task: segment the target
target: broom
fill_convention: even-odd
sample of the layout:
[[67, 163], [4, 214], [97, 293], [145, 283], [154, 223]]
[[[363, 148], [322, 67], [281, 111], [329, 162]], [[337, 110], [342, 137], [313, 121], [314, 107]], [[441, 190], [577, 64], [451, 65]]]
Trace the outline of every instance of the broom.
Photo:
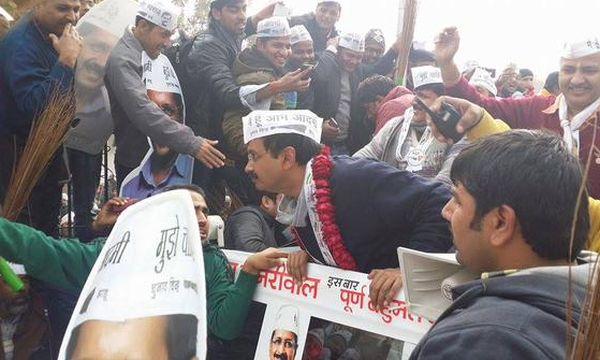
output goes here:
[[[46, 108], [37, 119], [33, 121], [31, 130], [25, 147], [17, 166], [12, 172], [3, 208], [4, 212], [3, 216], [9, 221], [16, 221], [20, 213], [25, 206], [35, 186], [43, 175], [55, 153], [65, 140], [66, 134], [72, 124], [75, 113], [75, 99], [72, 91], [66, 93], [55, 90], [51, 95]], [[24, 290], [24, 284], [9, 266], [5, 259], [0, 257], [0, 273], [9, 286], [13, 291], [18, 292]]]
[[[598, 281], [600, 278], [600, 257], [598, 257], [594, 264], [590, 264], [592, 267], [590, 278], [588, 282], [588, 293], [582, 307], [580, 319], [576, 335], [574, 339], [569, 334], [567, 338], [567, 354], [571, 354], [570, 358], [578, 360], [596, 359], [600, 359], [600, 285]], [[579, 195], [579, 200], [584, 194], [589, 172], [592, 156], [596, 149], [593, 145], [588, 152], [584, 170], [584, 180]], [[571, 289], [569, 287], [569, 294], [567, 304], [567, 324], [573, 324], [573, 298]], [[575, 234], [576, 218], [581, 206], [580, 201], [577, 201], [571, 234], [571, 250]], [[594, 128], [592, 140], [592, 144], [596, 143], [597, 132], [598, 128], [598, 119], [593, 124]], [[569, 269], [569, 277], [571, 282], [571, 269]]]
[[4, 216], [7, 220], [15, 221], [26, 204], [35, 186], [43, 175], [54, 155], [64, 141], [67, 133], [72, 124], [75, 113], [75, 102], [73, 92], [66, 92], [56, 91], [51, 94], [46, 108], [37, 119], [33, 121], [29, 137], [19, 161], [12, 173], [3, 207], [4, 211]]
[[405, 76], [407, 71], [409, 55], [413, 40], [417, 13], [417, 0], [401, 0], [400, 4], [401, 8], [404, 2], [401, 36], [401, 46], [396, 63], [395, 76], [395, 80], [397, 84], [405, 84]]

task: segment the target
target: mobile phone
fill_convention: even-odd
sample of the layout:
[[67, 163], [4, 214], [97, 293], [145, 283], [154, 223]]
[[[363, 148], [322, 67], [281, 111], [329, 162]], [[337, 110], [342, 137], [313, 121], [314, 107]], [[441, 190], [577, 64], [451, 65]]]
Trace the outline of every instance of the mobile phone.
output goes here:
[[462, 116], [453, 106], [447, 103], [442, 103], [442, 111], [438, 113], [433, 112], [430, 108], [417, 97], [415, 97], [418, 107], [427, 113], [431, 117], [432, 121], [443, 135], [448, 138], [452, 139], [455, 143], [461, 140], [464, 135], [459, 133], [456, 128], [457, 125]]
[[289, 18], [293, 15], [291, 9], [284, 5], [280, 3], [277, 3], [274, 8], [273, 15], [275, 17], [284, 17]]
[[306, 73], [302, 78], [302, 80], [306, 80], [310, 79], [312, 75], [314, 70], [314, 66], [311, 64], [302, 64], [301, 67], [301, 71], [306, 72]]
[[332, 126], [336, 128], [339, 128], [340, 127], [336, 120], [332, 118], [331, 118], [328, 120], [331, 125]]

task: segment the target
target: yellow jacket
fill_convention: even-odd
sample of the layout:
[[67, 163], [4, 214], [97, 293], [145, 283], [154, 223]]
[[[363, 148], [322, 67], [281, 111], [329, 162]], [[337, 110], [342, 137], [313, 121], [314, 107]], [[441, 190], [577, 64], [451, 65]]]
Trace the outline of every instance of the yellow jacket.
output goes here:
[[[466, 134], [468, 141], [474, 141], [483, 138], [487, 136], [511, 130], [509, 126], [501, 120], [494, 119], [486, 110], [481, 121]], [[590, 230], [588, 240], [587, 249], [596, 252], [600, 252], [600, 200], [589, 198]]]

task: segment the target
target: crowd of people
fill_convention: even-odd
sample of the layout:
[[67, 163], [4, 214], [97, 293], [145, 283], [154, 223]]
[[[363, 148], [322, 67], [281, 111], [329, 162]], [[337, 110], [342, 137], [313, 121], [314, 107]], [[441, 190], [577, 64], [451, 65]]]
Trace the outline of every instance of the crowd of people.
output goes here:
[[[453, 302], [413, 351], [411, 359], [456, 358], [494, 358], [551, 359], [568, 357], [567, 348], [585, 315], [584, 306], [600, 241], [600, 158], [600, 139], [596, 133], [600, 116], [600, 35], [569, 41], [542, 89], [535, 89], [533, 71], [512, 64], [499, 72], [471, 61], [461, 69], [454, 60], [461, 47], [458, 28], [442, 28], [431, 52], [414, 42], [405, 55], [401, 36], [389, 46], [379, 28], [365, 34], [338, 31], [336, 25], [346, 10], [339, 1], [315, 1], [315, 11], [301, 16], [273, 16], [285, 6], [278, 1], [247, 17], [247, 0], [211, 0], [207, 29], [193, 37], [178, 31], [179, 9], [167, 0], [142, 0], [124, 27], [116, 31], [93, 12], [112, 0], [40, 0], [0, 37], [0, 202], [4, 202], [14, 170], [26, 148], [32, 125], [56, 95], [75, 94], [77, 123], [46, 168], [17, 223], [0, 218], [0, 257], [25, 266], [30, 283], [26, 295], [15, 296], [0, 280], [1, 332], [5, 358], [55, 357], [80, 292], [122, 209], [157, 194], [182, 189], [190, 191], [202, 240], [209, 234], [208, 213], [225, 217], [225, 248], [252, 253], [234, 281], [225, 255], [216, 245], [203, 241], [209, 334], [208, 356], [212, 359], [255, 358], [253, 347], [233, 349], [229, 342], [258, 336], [255, 325], [260, 311], [251, 304], [259, 273], [286, 259], [288, 272], [299, 284], [306, 280], [308, 262], [370, 274], [369, 297], [378, 309], [386, 306], [400, 294], [402, 279], [396, 248], [403, 247], [430, 253], [456, 252], [458, 261], [478, 278], [452, 289]], [[314, 326], [310, 329], [305, 359], [372, 359], [374, 353], [351, 347], [352, 331]], [[61, 205], [66, 182], [72, 189], [75, 239], [60, 239]], [[98, 187], [108, 187], [101, 168], [114, 168], [119, 197], [97, 204]], [[73, 346], [68, 358], [96, 358], [98, 349]], [[404, 55], [408, 60], [405, 85], [392, 78]], [[116, 346], [104, 346], [101, 358], [114, 358], [123, 352]], [[114, 147], [114, 164], [107, 164], [102, 152]], [[448, 130], [444, 123], [451, 112], [459, 114]], [[284, 351], [272, 354], [275, 359], [289, 359]], [[300, 249], [289, 253], [279, 249], [295, 246]], [[337, 351], [335, 341], [346, 344]]]

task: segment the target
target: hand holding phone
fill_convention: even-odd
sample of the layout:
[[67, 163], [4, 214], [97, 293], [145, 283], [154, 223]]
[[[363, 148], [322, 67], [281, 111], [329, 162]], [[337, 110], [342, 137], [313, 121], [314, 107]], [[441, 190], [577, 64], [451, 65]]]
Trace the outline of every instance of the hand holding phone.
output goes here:
[[462, 116], [452, 105], [444, 102], [441, 106], [441, 112], [437, 113], [431, 110], [422, 100], [415, 96], [415, 98], [418, 108], [426, 112], [430, 117], [432, 121], [438, 129], [441, 134], [455, 142], [455, 143], [461, 140], [464, 134], [458, 133], [457, 126]]

